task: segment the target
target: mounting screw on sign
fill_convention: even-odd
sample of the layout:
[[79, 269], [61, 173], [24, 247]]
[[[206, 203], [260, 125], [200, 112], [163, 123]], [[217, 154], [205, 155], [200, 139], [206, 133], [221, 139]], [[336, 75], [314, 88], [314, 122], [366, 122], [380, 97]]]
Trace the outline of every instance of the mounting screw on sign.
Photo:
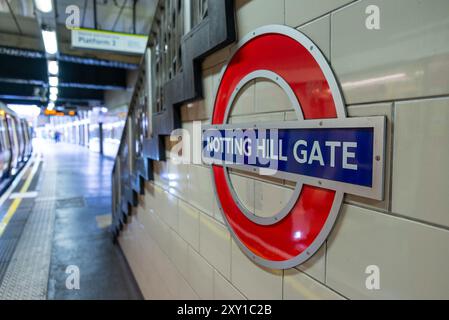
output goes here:
[[[385, 117], [347, 118], [342, 95], [335, 77], [328, 63], [316, 45], [308, 38], [297, 30], [284, 26], [271, 25], [259, 28], [242, 39], [224, 69], [215, 100], [211, 126], [204, 127], [202, 133], [203, 161], [212, 165], [212, 172], [216, 195], [225, 221], [237, 244], [246, 255], [262, 266], [278, 269], [287, 269], [305, 262], [319, 249], [328, 236], [340, 211], [345, 193], [382, 200], [385, 138]], [[236, 124], [228, 123], [233, 104], [241, 89], [249, 82], [260, 78], [275, 82], [287, 95], [296, 113], [298, 121]], [[285, 207], [271, 217], [260, 217], [249, 211], [240, 202], [230, 180], [229, 173], [230, 168], [272, 176], [290, 181], [296, 182], [296, 187]]]

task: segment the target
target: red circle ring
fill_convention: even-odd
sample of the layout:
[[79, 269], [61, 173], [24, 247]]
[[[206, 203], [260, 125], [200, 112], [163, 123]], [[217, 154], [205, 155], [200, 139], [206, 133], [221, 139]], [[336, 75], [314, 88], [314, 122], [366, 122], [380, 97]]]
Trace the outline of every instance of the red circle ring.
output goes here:
[[[258, 70], [266, 70], [276, 73], [288, 84], [298, 100], [305, 121], [312, 119], [337, 118], [346, 118], [343, 99], [334, 75], [325, 58], [316, 45], [308, 37], [296, 30], [282, 25], [270, 25], [259, 28], [245, 36], [238, 44], [233, 55], [223, 70], [215, 101], [211, 125], [220, 125], [227, 121], [229, 102], [240, 81], [247, 75]], [[297, 200], [288, 214], [276, 223], [268, 225], [259, 224], [247, 218], [236, 202], [226, 178], [226, 167], [212, 165], [212, 172], [215, 190], [223, 216], [235, 241], [246, 255], [262, 266], [277, 269], [287, 269], [298, 265], [306, 261], [320, 248], [333, 227], [343, 200], [343, 192], [306, 185], [303, 186]]]

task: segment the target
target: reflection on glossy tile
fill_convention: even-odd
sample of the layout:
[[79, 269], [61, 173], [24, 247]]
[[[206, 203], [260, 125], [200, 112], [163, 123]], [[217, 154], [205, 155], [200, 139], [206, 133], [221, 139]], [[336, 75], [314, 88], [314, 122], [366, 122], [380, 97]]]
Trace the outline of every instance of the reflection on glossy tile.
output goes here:
[[290, 269], [284, 271], [284, 287], [283, 291], [284, 293], [283, 297], [287, 300], [340, 300], [344, 298], [325, 286], [309, 277], [304, 273], [301, 272], [294, 269]]
[[[445, 0], [435, 0], [430, 4], [419, 0], [399, 0], [393, 1], [368, 0], [360, 1], [332, 14], [332, 64], [343, 89], [347, 103], [369, 102], [447, 94], [449, 93], [449, 34], [449, 2]], [[381, 18], [380, 30], [370, 30], [365, 27], [366, 17], [365, 11], [368, 5], [375, 5], [379, 7]]]
[[[326, 285], [350, 299], [449, 299], [448, 259], [449, 245], [449, 232], [444, 230], [407, 220], [349, 205], [344, 205], [337, 223], [328, 240], [327, 267], [326, 266], [327, 278]], [[375, 266], [379, 268], [380, 290], [371, 290], [366, 286], [366, 282], [371, 273], [366, 273], [368, 266]]]
[[395, 132], [393, 178], [392, 207], [393, 212], [417, 219], [449, 227], [449, 172], [448, 168], [449, 160], [449, 98], [408, 102], [401, 102], [396, 105]]

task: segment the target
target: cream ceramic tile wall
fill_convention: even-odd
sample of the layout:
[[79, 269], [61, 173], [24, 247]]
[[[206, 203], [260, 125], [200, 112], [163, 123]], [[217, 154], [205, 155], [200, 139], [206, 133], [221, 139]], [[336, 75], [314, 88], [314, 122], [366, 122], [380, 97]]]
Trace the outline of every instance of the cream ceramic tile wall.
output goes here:
[[444, 226], [449, 228], [449, 172], [448, 168], [449, 160], [449, 98], [404, 102], [397, 103], [395, 110], [395, 131], [394, 152], [392, 204], [392, 211], [401, 215]]
[[356, 0], [322, 0], [318, 1], [300, 0], [285, 0], [285, 24], [293, 27], [297, 27], [305, 23], [315, 19], [338, 8]]
[[199, 250], [199, 219], [200, 213], [195, 208], [183, 201], [179, 201], [179, 234], [192, 246], [197, 250]]
[[240, 249], [236, 243], [232, 240], [231, 276], [231, 281], [233, 285], [249, 299], [256, 299], [260, 300], [273, 299], [282, 299], [283, 271], [265, 269], [254, 264]]
[[[314, 1], [298, 0], [236, 0], [236, 14], [239, 38], [258, 26], [269, 24], [286, 24], [299, 29], [313, 40], [329, 60], [344, 91], [348, 117], [359, 117], [385, 115], [388, 119], [386, 156], [385, 196], [382, 202], [347, 195], [336, 225], [328, 240], [310, 260], [295, 269], [276, 271], [259, 267], [244, 255], [232, 239], [223, 219], [213, 190], [210, 168], [200, 165], [176, 164], [170, 159], [166, 162], [154, 162], [155, 181], [146, 184], [146, 192], [130, 223], [125, 228], [119, 241], [145, 297], [151, 299], [310, 299], [449, 298], [449, 230], [449, 178], [447, 169], [449, 136], [449, 55], [448, 0], [434, 0], [431, 5], [417, 0], [371, 1], [333, 0]], [[274, 84], [257, 80], [248, 85], [236, 102], [230, 121], [234, 123], [296, 120], [287, 100]], [[268, 215], [288, 199], [293, 186], [285, 181], [259, 178], [233, 171], [230, 179], [246, 207], [260, 215]], [[193, 121], [209, 122], [222, 68], [232, 50], [233, 44], [208, 57], [203, 63], [204, 99], [181, 107], [183, 127], [191, 132]], [[379, 6], [381, 14], [381, 30], [369, 31], [365, 28], [365, 9], [369, 3]], [[380, 290], [368, 290], [365, 285], [367, 278], [366, 268], [372, 265], [378, 266], [380, 271]], [[442, 96], [436, 99], [421, 98], [435, 95]]]
[[327, 59], [330, 60], [330, 14], [325, 16], [318, 19], [314, 21], [301, 26], [297, 29], [310, 38], [320, 50]]
[[[449, 240], [449, 232], [444, 229], [434, 227], [350, 205], [345, 205], [340, 214], [339, 220], [328, 241], [327, 268], [327, 275], [326, 284], [338, 292], [351, 299], [417, 299], [424, 298], [429, 299], [435, 298], [449, 299], [449, 270], [448, 266]], [[366, 271], [368, 267], [373, 265], [379, 267], [380, 290], [369, 290], [366, 286], [368, 275]]]
[[294, 269], [286, 270], [285, 269], [283, 295], [284, 299], [289, 300], [339, 300], [344, 299], [343, 297], [325, 286], [309, 277], [304, 273], [301, 272]]
[[237, 27], [237, 31], [239, 39], [243, 37], [248, 33], [258, 27], [271, 24], [284, 24], [284, 1], [262, 0], [235, 0]]
[[325, 242], [322, 246], [311, 258], [301, 265], [296, 268], [305, 273], [316, 280], [322, 283], [325, 283], [326, 265], [326, 250], [327, 246]]
[[[357, 1], [347, 7], [332, 14], [332, 64], [337, 74], [345, 95], [347, 103], [354, 103], [380, 101], [449, 94], [449, 31], [449, 2], [445, 0], [435, 0], [430, 3], [417, 0], [397, 0], [393, 1], [373, 0]], [[369, 30], [366, 26], [366, 20], [368, 16], [365, 12], [368, 5], [377, 5], [380, 11], [380, 30]]]
[[244, 300], [246, 299], [243, 294], [239, 292], [236, 288], [216, 271], [214, 271], [214, 292], [213, 297], [214, 299], [223, 300]]
[[199, 233], [200, 237], [200, 246], [199, 251], [201, 255], [223, 275], [226, 279], [230, 280], [231, 258], [231, 237], [229, 231], [224, 225], [205, 215], [200, 215], [200, 229]]

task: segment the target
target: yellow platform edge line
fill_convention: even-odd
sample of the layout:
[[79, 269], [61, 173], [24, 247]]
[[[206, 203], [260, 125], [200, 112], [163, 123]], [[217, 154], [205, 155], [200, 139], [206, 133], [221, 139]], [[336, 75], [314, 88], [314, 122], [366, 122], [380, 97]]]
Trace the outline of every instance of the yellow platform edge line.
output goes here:
[[[3, 218], [0, 224], [0, 237], [1, 237], [5, 230], [8, 224], [14, 215], [22, 200], [22, 198], [16, 198], [11, 204], [6, 214]], [[38, 169], [40, 161], [36, 158], [35, 162], [31, 171], [24, 184], [20, 190], [19, 193], [26, 193]]]

